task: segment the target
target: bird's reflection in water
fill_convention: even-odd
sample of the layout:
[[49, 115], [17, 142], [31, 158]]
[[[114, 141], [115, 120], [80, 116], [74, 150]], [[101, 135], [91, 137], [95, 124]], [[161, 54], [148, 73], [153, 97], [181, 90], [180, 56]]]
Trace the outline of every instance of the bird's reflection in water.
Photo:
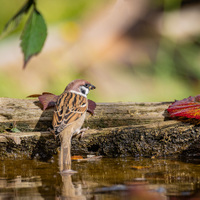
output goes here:
[[82, 194], [82, 189], [81, 185], [80, 187], [75, 187], [75, 186], [72, 181], [72, 174], [64, 174], [66, 175], [62, 175], [61, 174], [62, 178], [61, 195], [59, 199], [68, 199], [85, 200], [86, 198], [87, 197]]

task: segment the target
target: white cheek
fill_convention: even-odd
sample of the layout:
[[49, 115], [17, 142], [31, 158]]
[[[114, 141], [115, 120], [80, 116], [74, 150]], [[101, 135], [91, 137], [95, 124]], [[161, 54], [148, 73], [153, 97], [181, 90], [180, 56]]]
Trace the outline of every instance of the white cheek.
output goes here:
[[87, 88], [85, 88], [85, 94], [87, 95], [89, 93], [89, 89]]
[[81, 93], [82, 93], [83, 96], [87, 96], [88, 92], [89, 94], [89, 89], [83, 86], [82, 86], [79, 88]]

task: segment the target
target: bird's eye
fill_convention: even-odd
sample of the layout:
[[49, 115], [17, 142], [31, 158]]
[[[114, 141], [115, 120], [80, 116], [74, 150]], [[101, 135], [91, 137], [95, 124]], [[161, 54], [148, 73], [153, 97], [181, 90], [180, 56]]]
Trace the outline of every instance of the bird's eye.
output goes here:
[[86, 83], [85, 86], [86, 87], [88, 87], [90, 85]]

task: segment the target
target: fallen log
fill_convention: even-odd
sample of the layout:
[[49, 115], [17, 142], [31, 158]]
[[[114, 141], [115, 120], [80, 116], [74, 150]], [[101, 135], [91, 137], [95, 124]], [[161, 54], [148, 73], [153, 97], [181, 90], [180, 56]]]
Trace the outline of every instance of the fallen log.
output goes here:
[[[134, 125], [146, 124], [163, 121], [165, 117], [164, 113], [165, 109], [169, 106], [170, 102], [152, 103], [124, 103], [97, 103], [97, 105], [94, 116], [88, 118], [85, 122], [84, 126], [96, 129], [97, 128], [103, 128]], [[14, 126], [18, 128], [21, 132], [28, 131], [46, 131], [51, 125], [52, 117], [54, 108], [51, 108], [44, 111], [41, 109], [41, 105], [37, 100], [23, 99], [0, 98], [0, 132], [3, 132], [4, 130], [12, 128]]]
[[[85, 132], [82, 138], [74, 137], [72, 140], [72, 155], [86, 155], [91, 154], [102, 155], [111, 157], [124, 156], [143, 156], [148, 157], [157, 156], [171, 156], [176, 157], [189, 148], [191, 144], [198, 140], [200, 133], [199, 127], [191, 124], [173, 120], [167, 120], [165, 112], [170, 102], [164, 102], [160, 103], [98, 103], [95, 111], [95, 115], [88, 118], [83, 126], [92, 128]], [[24, 100], [4, 98], [0, 98], [0, 127], [1, 131], [0, 138], [0, 159], [11, 158], [29, 158], [48, 159], [57, 153], [57, 148], [59, 145], [59, 141], [54, 139], [54, 135], [47, 131], [51, 124], [53, 109], [42, 111], [39, 102], [35, 100]], [[22, 132], [13, 133], [8, 131], [14, 126]]]

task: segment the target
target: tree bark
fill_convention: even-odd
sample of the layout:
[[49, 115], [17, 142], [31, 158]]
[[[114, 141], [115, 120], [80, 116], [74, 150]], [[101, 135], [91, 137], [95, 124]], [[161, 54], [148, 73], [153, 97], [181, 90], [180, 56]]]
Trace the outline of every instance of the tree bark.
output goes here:
[[[94, 116], [88, 116], [85, 122], [84, 126], [96, 129], [99, 128], [103, 128], [134, 125], [154, 123], [163, 121], [165, 117], [165, 109], [169, 106], [170, 102], [153, 103], [133, 103], [97, 103], [97, 105]], [[36, 100], [31, 100], [4, 98], [0, 98], [0, 132], [3, 132], [4, 130], [13, 128], [13, 126], [17, 127], [21, 132], [28, 131], [46, 131], [51, 125], [52, 117], [54, 108], [51, 108], [44, 111], [41, 108], [41, 104]]]
[[[163, 102], [159, 103], [98, 103], [93, 117], [88, 114], [88, 118], [83, 125], [91, 128], [85, 132], [82, 138], [74, 137], [72, 140], [72, 154], [79, 155], [89, 155], [87, 154], [103, 155], [111, 157], [124, 156], [145, 156], [149, 157], [156, 156], [179, 156], [189, 148], [191, 144], [198, 140], [200, 134], [199, 127], [188, 123], [168, 119], [166, 110], [171, 102]], [[5, 98], [0, 98], [0, 159], [11, 158], [31, 158], [35, 157], [39, 159], [49, 159], [52, 155], [56, 154], [59, 143], [54, 137], [54, 135], [47, 131], [51, 124], [53, 112], [53, 108], [42, 111], [40, 103], [36, 100], [25, 100]], [[16, 133], [10, 132], [16, 129], [22, 131]]]

